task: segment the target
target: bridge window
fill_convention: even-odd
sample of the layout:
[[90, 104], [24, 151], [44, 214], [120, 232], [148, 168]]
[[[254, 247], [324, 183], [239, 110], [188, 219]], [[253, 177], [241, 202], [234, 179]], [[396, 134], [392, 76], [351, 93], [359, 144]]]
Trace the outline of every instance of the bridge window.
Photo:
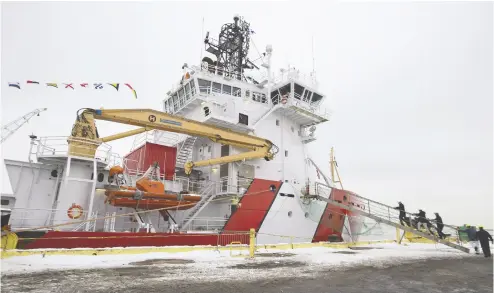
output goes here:
[[194, 95], [196, 92], [195, 83], [194, 79], [192, 79], [189, 84], [190, 86], [192, 95]]
[[191, 96], [191, 94], [190, 83], [187, 83], [185, 87], [186, 99], [187, 100], [189, 100]]
[[213, 82], [212, 85], [212, 91], [215, 93], [221, 93], [221, 84], [219, 83]]
[[311, 99], [312, 92], [306, 89], [303, 96], [303, 101], [308, 102], [310, 102], [310, 97]]
[[232, 95], [236, 97], [241, 97], [241, 89], [236, 87], [233, 87], [233, 93]]
[[301, 99], [302, 96], [304, 91], [304, 87], [299, 85], [295, 83], [294, 86], [294, 97], [297, 99]]
[[2, 199], [1, 201], [1, 205], [4, 206], [5, 205], [9, 205], [10, 201], [5, 199]]
[[312, 100], [312, 104], [319, 104], [317, 103], [321, 102], [322, 98], [323, 98], [322, 95], [315, 93], [313, 93]]
[[240, 113], [239, 114], [239, 123], [244, 125], [248, 125], [248, 115], [247, 115]]
[[211, 85], [211, 81], [200, 79], [198, 79], [199, 88], [201, 93], [205, 93], [209, 94], [210, 92]]
[[232, 87], [228, 85], [223, 84], [222, 93], [225, 94], [231, 95], [231, 93]]

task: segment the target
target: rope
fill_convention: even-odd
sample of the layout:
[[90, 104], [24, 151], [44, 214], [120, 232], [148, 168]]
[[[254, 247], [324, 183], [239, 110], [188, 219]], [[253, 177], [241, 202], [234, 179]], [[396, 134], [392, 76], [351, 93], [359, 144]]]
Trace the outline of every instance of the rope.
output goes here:
[[[95, 221], [121, 217], [134, 215], [137, 214], [142, 214], [157, 211], [174, 209], [179, 207], [192, 206], [196, 205], [198, 203], [191, 203], [189, 204], [183, 204], [176, 207], [167, 207], [155, 209], [141, 211], [137, 211], [129, 213], [113, 215], [104, 217], [77, 221], [69, 222], [53, 225], [43, 226], [32, 228], [20, 229], [15, 231], [15, 233], [20, 232], [38, 230], [47, 229], [65, 226]], [[245, 194], [243, 195], [257, 195], [265, 192], [272, 191], [269, 189], [260, 191], [253, 193]], [[219, 199], [215, 199], [211, 200], [211, 202], [215, 201], [224, 200], [221, 198]]]

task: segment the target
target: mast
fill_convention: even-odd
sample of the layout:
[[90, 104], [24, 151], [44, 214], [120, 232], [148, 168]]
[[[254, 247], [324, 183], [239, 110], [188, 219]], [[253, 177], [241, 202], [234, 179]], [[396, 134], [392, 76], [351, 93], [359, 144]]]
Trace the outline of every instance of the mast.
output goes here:
[[204, 42], [206, 46], [206, 51], [216, 56], [216, 60], [214, 61], [206, 57], [201, 61], [206, 62], [211, 66], [221, 67], [225, 74], [232, 74], [232, 77], [239, 80], [243, 80], [244, 69], [260, 69], [248, 59], [248, 55], [250, 43], [250, 36], [252, 32], [249, 24], [245, 20], [236, 14], [233, 19], [233, 23], [224, 24], [221, 29], [218, 40], [210, 39], [209, 36], [209, 32], [207, 32]]
[[[334, 147], [331, 147], [330, 154], [330, 161], [331, 179], [333, 184], [339, 183], [342, 190], [343, 189], [344, 189], [342, 184], [340, 176], [337, 168], [338, 166], [334, 156]], [[337, 181], [336, 179], [337, 176]]]

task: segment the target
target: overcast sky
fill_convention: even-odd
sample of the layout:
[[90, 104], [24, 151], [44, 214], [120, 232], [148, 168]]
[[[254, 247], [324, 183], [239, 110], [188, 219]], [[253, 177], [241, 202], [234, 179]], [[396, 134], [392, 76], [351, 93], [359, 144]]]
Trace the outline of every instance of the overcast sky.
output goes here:
[[[261, 53], [267, 43], [273, 46], [273, 67], [278, 68], [290, 64], [307, 73], [312, 69], [311, 40], [314, 36], [316, 69], [321, 91], [328, 97], [325, 106], [332, 111], [331, 121], [318, 127], [319, 140], [311, 144], [312, 157], [328, 170], [329, 148], [334, 146], [345, 188], [393, 206], [400, 199], [411, 212], [423, 208], [431, 218], [438, 211], [446, 223], [492, 226], [493, 196], [493, 4], [488, 2], [474, 3], [336, 3], [324, 1], [311, 5], [301, 2], [243, 2], [81, 3], [58, 2], [48, 3], [2, 3], [1, 123], [7, 123], [36, 108], [47, 107], [47, 111], [20, 130], [1, 147], [4, 158], [27, 160], [30, 133], [40, 136], [68, 136], [77, 110], [84, 107], [129, 108], [161, 108], [161, 102], [169, 88], [180, 79], [182, 63], [199, 64], [202, 42], [202, 25], [216, 37], [222, 24], [230, 22], [235, 13], [243, 15], [256, 33], [252, 38]], [[43, 82], [128, 82], [137, 90], [138, 100], [125, 87], [117, 92], [110, 86], [102, 90], [51, 88], [24, 84], [28, 79]], [[130, 128], [98, 121], [100, 134], [105, 135]], [[130, 150], [133, 138], [112, 142], [114, 150], [122, 154]], [[7, 82], [21, 81], [22, 90], [7, 87]], [[252, 49], [252, 60], [258, 54]]]

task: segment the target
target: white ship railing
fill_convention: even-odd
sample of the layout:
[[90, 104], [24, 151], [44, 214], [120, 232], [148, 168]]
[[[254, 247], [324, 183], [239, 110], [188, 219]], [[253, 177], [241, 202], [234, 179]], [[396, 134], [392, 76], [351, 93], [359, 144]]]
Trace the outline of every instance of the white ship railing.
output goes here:
[[234, 79], [241, 80], [243, 76], [237, 72], [233, 72], [219, 66], [209, 65], [208, 63], [204, 62], [203, 62], [200, 67], [194, 65], [192, 68], [193, 70], [200, 71], [207, 74], [212, 75], [220, 76], [225, 78], [228, 79]]
[[[60, 212], [67, 214], [67, 209], [49, 209], [33, 208], [13, 207], [11, 213], [10, 224], [13, 230], [19, 229], [23, 229], [36, 228], [46, 226], [53, 226], [66, 223], [72, 220], [68, 216], [62, 220], [55, 219], [56, 214]], [[81, 217], [74, 221], [79, 221], [87, 219], [87, 211], [83, 211]], [[74, 228], [60, 227], [60, 230], [71, 230]]]
[[[55, 136], [51, 137], [40, 137], [37, 142], [37, 146], [36, 155], [39, 158], [50, 157], [54, 157], [69, 156], [69, 146], [68, 142], [69, 138], [75, 142], [80, 141], [86, 144], [91, 144], [86, 140], [82, 140], [77, 138], [73, 138], [65, 136]], [[111, 146], [105, 143], [100, 144], [96, 141], [92, 144], [99, 146], [95, 153], [95, 159], [103, 162], [108, 163], [111, 161], [112, 157], [115, 158], [115, 155], [111, 151]], [[84, 157], [87, 155], [80, 153], [82, 154], [70, 154], [77, 156]], [[83, 145], [78, 147], [83, 148]]]
[[164, 131], [156, 130], [152, 130], [136, 135], [131, 150], [131, 152], [136, 149], [148, 142], [151, 143], [167, 146], [172, 146], [176, 145], [179, 141], [181, 136], [180, 134]]
[[293, 69], [286, 69], [280, 70], [280, 73], [275, 75], [273, 79], [273, 82], [275, 85], [280, 83], [284, 83], [292, 81], [299, 81], [308, 85], [310, 85], [315, 89], [317, 89], [318, 85], [314, 75], [312, 73], [310, 74], [300, 73], [300, 71], [292, 68]]
[[230, 215], [224, 215], [227, 217], [195, 217], [191, 222], [188, 227], [188, 230], [199, 231], [208, 231], [221, 230], [224, 226], [228, 220], [229, 216]]
[[[326, 108], [323, 109], [321, 104], [317, 105], [309, 104], [309, 103], [302, 100], [296, 99], [295, 97], [301, 98], [299, 94], [293, 93], [294, 97], [288, 96], [290, 97], [286, 97], [286, 101], [285, 105], [289, 105], [297, 107], [303, 109], [316, 115], [322, 117], [326, 119], [329, 119], [329, 113]], [[275, 106], [282, 103], [282, 101], [283, 97], [278, 94], [275, 95], [275, 96], [271, 98], [273, 105]]]

